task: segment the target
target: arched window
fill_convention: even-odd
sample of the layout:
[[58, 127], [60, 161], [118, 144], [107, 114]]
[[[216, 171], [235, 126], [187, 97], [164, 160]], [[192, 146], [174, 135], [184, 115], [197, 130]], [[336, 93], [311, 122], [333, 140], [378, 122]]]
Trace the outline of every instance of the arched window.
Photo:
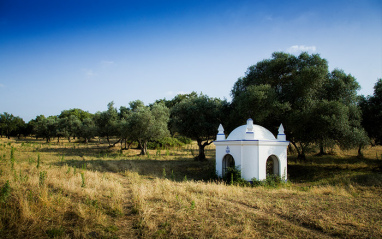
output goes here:
[[276, 175], [281, 176], [281, 174], [279, 168], [279, 162], [278, 158], [274, 155], [270, 155], [272, 156], [269, 156], [266, 162], [266, 175]]
[[233, 156], [229, 154], [226, 154], [223, 159], [222, 168], [223, 166], [222, 172], [222, 176], [224, 176], [227, 171], [227, 168], [231, 168], [235, 167], [235, 162]]

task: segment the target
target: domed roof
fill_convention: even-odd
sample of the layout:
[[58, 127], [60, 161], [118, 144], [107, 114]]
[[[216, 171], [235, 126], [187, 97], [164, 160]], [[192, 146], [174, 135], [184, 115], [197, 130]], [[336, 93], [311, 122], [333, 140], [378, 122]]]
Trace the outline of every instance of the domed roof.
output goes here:
[[243, 125], [238, 127], [234, 130], [231, 132], [227, 138], [227, 140], [276, 140], [275, 136], [268, 130], [265, 128], [261, 126], [253, 124], [253, 120], [249, 119], [246, 125]]

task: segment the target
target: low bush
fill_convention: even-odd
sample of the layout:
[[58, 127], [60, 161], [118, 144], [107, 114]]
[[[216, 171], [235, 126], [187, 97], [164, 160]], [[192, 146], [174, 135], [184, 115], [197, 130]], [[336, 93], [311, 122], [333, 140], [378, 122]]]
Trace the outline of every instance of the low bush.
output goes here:
[[9, 180], [7, 180], [7, 182], [1, 187], [0, 192], [0, 203], [6, 203], [9, 196], [10, 196], [11, 188], [9, 182]]
[[227, 184], [241, 186], [250, 186], [254, 187], [261, 186], [273, 188], [276, 188], [281, 186], [286, 183], [282, 178], [276, 175], [272, 174], [268, 174], [265, 180], [259, 180], [255, 178], [252, 178], [250, 183], [241, 177], [241, 169], [240, 171], [238, 167], [229, 167], [223, 178], [223, 179]]
[[166, 137], [159, 140], [151, 142], [148, 142], [148, 146], [147, 144], [148, 149], [162, 149], [166, 148], [179, 147], [185, 144], [176, 138], [170, 137]]
[[231, 185], [246, 186], [250, 186], [250, 183], [241, 177], [241, 169], [240, 171], [238, 167], [228, 167], [223, 179], [226, 183]]
[[180, 136], [176, 138], [178, 140], [184, 144], [191, 144], [192, 143], [192, 139], [189, 138], [184, 136]]
[[282, 186], [284, 184], [286, 184], [286, 181], [284, 180], [279, 176], [272, 174], [267, 174], [266, 179], [262, 180], [257, 180], [259, 179], [253, 178], [251, 180], [251, 184], [253, 187], [262, 186], [266, 187], [275, 188]]

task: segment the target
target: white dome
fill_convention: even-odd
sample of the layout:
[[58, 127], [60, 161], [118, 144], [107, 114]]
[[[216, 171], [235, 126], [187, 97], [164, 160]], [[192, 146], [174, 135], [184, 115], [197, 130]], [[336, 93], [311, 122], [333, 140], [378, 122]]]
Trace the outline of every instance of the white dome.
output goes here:
[[[253, 131], [253, 137], [252, 135], [251, 140], [276, 140], [275, 136], [268, 130], [265, 128], [261, 126], [253, 124], [253, 128], [252, 132], [248, 132], [248, 133], [252, 133]], [[245, 136], [248, 134], [247, 133], [247, 129], [248, 125], [243, 125], [236, 128], [236, 129], [231, 132], [227, 138], [227, 140], [244, 140], [249, 138]]]

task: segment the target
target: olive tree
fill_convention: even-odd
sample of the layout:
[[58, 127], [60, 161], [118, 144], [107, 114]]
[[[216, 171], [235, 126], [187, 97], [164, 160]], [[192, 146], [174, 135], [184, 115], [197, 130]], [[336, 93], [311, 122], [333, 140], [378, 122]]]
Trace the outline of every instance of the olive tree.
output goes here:
[[58, 117], [56, 116], [50, 116], [47, 118], [43, 115], [39, 115], [41, 116], [37, 116], [35, 122], [34, 127], [34, 131], [37, 137], [40, 137], [45, 138], [47, 143], [51, 141], [52, 138], [57, 136], [58, 126]]
[[97, 132], [97, 128], [95, 123], [93, 119], [93, 117], [86, 117], [88, 118], [84, 118], [79, 127], [77, 133], [78, 137], [82, 137], [85, 141], [85, 143], [87, 143], [89, 142], [91, 138], [95, 137]]
[[129, 114], [125, 115], [124, 124], [125, 130], [128, 135], [126, 136], [133, 140], [138, 141], [141, 147], [141, 155], [147, 155], [147, 143], [150, 141], [157, 140], [164, 137], [168, 136], [169, 132], [167, 126], [169, 119], [169, 109], [162, 103], [154, 103], [151, 107], [145, 106], [140, 102], [134, 101], [130, 103], [130, 108], [131, 110]]
[[[357, 105], [357, 91], [360, 87], [353, 76], [347, 75], [342, 71], [337, 69], [329, 73], [327, 61], [316, 54], [302, 53], [298, 56], [280, 52], [275, 52], [271, 59], [267, 59], [249, 67], [244, 77], [238, 79], [231, 92], [232, 98], [232, 109], [231, 118], [240, 118], [239, 122], [245, 117], [251, 117], [257, 123], [265, 126], [275, 133], [280, 123], [284, 125], [288, 139], [298, 152], [298, 157], [304, 159], [306, 150], [313, 143], [320, 145], [323, 153], [324, 146], [331, 143], [343, 146], [352, 146], [362, 144], [366, 141], [360, 125], [359, 109]], [[360, 132], [355, 134], [350, 132]]]
[[215, 98], [211, 98], [206, 95], [200, 94], [185, 99], [176, 104], [172, 109], [173, 125], [177, 133], [190, 138], [196, 140], [199, 148], [199, 153], [195, 160], [202, 161], [206, 160], [204, 148], [212, 143], [216, 136], [218, 127], [221, 122], [221, 111], [223, 103], [220, 99]]
[[362, 96], [360, 100], [360, 106], [362, 110], [362, 124], [370, 138], [372, 138], [376, 144], [382, 145], [382, 123], [381, 125], [382, 119], [382, 79], [378, 79], [374, 87], [374, 92], [372, 96], [368, 96], [366, 97]]
[[101, 112], [97, 112], [94, 117], [94, 120], [96, 125], [98, 129], [98, 135], [101, 137], [106, 137], [107, 140], [110, 147], [112, 145], [110, 139], [110, 137], [115, 136], [118, 134], [118, 113], [116, 108], [114, 108], [114, 102], [110, 102], [107, 106], [108, 106], [108, 110]]
[[81, 128], [83, 124], [83, 123], [86, 119], [93, 118], [93, 115], [90, 113], [77, 108], [72, 109], [68, 110], [63, 110], [59, 116], [58, 115], [59, 121], [59, 132], [63, 137], [67, 137], [70, 143], [72, 137], [75, 138], [76, 136], [79, 137], [81, 132]]
[[2, 113], [4, 114], [0, 114], [0, 133], [1, 135], [5, 134], [8, 139], [9, 139], [11, 135], [20, 135], [22, 131], [25, 126], [25, 123], [22, 118], [13, 115], [6, 112]]

